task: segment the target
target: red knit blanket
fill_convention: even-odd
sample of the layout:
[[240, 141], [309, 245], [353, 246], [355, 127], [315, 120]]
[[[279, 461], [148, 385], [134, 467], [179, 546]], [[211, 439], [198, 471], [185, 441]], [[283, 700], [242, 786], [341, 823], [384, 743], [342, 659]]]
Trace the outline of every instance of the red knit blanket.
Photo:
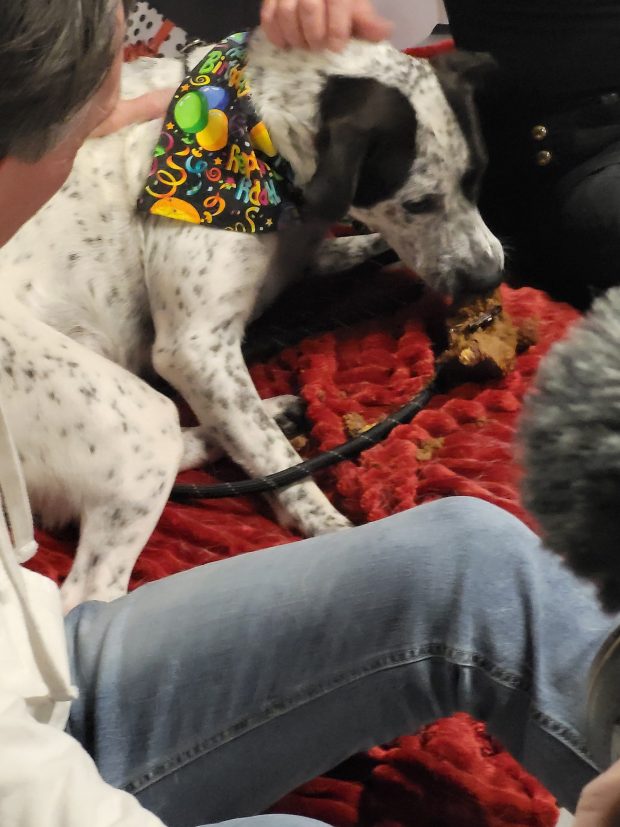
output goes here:
[[[542, 355], [578, 315], [533, 289], [503, 290], [504, 305], [515, 321], [537, 327], [538, 343], [518, 357], [516, 367], [506, 378], [483, 385], [467, 384], [436, 398], [408, 425], [398, 427], [383, 443], [321, 475], [319, 483], [341, 510], [357, 523], [374, 520], [439, 497], [470, 494], [499, 505], [532, 525], [518, 498], [519, 468], [512, 457], [515, 425], [525, 393]], [[485, 733], [484, 727], [461, 714], [403, 738], [339, 769], [335, 777], [321, 777], [286, 798], [276, 809], [320, 818], [334, 825], [368, 824], [383, 827], [438, 825], [454, 827], [506, 827], [510, 825], [552, 826], [558, 816], [552, 797]], [[373, 304], [378, 292], [400, 296], [405, 306], [385, 316], [311, 336], [252, 367], [252, 375], [263, 397], [300, 392], [307, 402], [311, 431], [306, 453], [312, 454], [346, 441], [348, 415], [355, 413], [369, 423], [413, 397], [432, 374], [433, 358], [427, 324], [432, 315], [425, 300], [406, 304], [409, 292], [400, 272], [388, 271], [359, 276], [358, 294]], [[198, 565], [298, 539], [277, 525], [260, 497], [205, 501], [190, 505], [169, 504], [134, 570], [132, 586]], [[75, 543], [74, 532], [56, 538], [40, 533], [41, 550], [32, 567], [58, 581], [68, 572]], [[240, 476], [238, 470], [223, 462], [209, 471], [185, 473], [184, 479], [203, 482]], [[330, 316], [345, 315], [345, 296], [340, 307], [332, 294]], [[300, 306], [307, 306], [303, 294], [296, 292]]]
[[[515, 426], [523, 398], [542, 355], [576, 318], [576, 312], [529, 288], [516, 291], [503, 288], [505, 307], [515, 320], [537, 327], [538, 343], [519, 357], [515, 368], [505, 379], [484, 385], [468, 384], [437, 398], [408, 425], [397, 428], [384, 443], [322, 475], [317, 481], [342, 511], [357, 523], [374, 520], [440, 497], [471, 494], [501, 506], [532, 525], [518, 498], [520, 470], [513, 457]], [[334, 825], [380, 827], [503, 827], [522, 825], [553, 827], [559, 815], [552, 796], [488, 736], [483, 725], [464, 715], [456, 715], [347, 762], [332, 773], [307, 784], [276, 805], [273, 810], [311, 816]], [[345, 326], [336, 323], [327, 333], [308, 337], [251, 368], [253, 377], [262, 397], [298, 392], [307, 400], [311, 432], [305, 453], [309, 455], [346, 441], [346, 416], [356, 414], [370, 425], [387, 411], [395, 410], [419, 391], [432, 375], [433, 357], [428, 327], [432, 313], [425, 301], [415, 302], [408, 275], [392, 271], [361, 277], [354, 287], [358, 300], [372, 308], [390, 291], [401, 300], [402, 308], [369, 322]], [[169, 504], [134, 570], [131, 587], [198, 565], [298, 539], [275, 523], [262, 499], [240, 498], [183, 505]], [[59, 582], [68, 573], [75, 544], [75, 531], [54, 537], [39, 533], [41, 549], [31, 566]], [[240, 476], [238, 471], [225, 463], [212, 469], [183, 475], [185, 481], [206, 482]], [[346, 318], [352, 297], [341, 297], [341, 307], [332, 295], [332, 317]], [[299, 304], [311, 303], [317, 292], [316, 283]], [[160, 44], [156, 37], [144, 53], [157, 53]]]

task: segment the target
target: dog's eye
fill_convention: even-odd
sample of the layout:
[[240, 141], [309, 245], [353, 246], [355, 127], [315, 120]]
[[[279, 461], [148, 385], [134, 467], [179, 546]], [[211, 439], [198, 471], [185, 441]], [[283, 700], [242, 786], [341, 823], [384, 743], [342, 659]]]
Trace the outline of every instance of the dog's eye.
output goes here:
[[441, 196], [430, 194], [418, 200], [413, 200], [407, 201], [402, 204], [403, 209], [409, 214], [414, 215], [426, 214], [438, 210], [441, 205]]

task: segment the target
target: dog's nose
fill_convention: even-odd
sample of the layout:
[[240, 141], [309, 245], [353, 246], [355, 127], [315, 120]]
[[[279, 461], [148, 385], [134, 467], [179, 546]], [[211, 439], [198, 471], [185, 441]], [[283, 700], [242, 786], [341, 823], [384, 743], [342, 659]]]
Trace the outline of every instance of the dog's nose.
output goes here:
[[471, 243], [469, 259], [461, 260], [457, 275], [457, 283], [461, 292], [478, 293], [486, 293], [491, 292], [497, 288], [503, 279], [505, 259], [501, 242], [485, 226], [484, 241], [479, 240]]
[[469, 271], [461, 270], [457, 271], [457, 279], [458, 291], [461, 293], [485, 293], [492, 292], [502, 281], [504, 271], [500, 269], [496, 269], [489, 272], [483, 273], [476, 271]]

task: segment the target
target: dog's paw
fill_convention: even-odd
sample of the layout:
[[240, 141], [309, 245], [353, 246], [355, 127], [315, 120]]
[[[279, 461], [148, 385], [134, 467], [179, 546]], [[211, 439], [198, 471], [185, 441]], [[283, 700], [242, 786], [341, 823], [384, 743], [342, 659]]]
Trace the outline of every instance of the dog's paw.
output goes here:
[[275, 494], [271, 499], [279, 524], [297, 531], [306, 537], [310, 537], [350, 528], [352, 524], [344, 515], [337, 511], [312, 480], [296, 484]]
[[334, 513], [330, 515], [319, 525], [317, 525], [311, 536], [316, 536], [346, 529], [352, 528], [354, 524], [338, 511], [334, 511]]
[[299, 531], [306, 537], [311, 537], [318, 536], [352, 528], [353, 524], [343, 515], [338, 512], [334, 509], [331, 513], [318, 515], [308, 515], [303, 517], [299, 526]]
[[280, 428], [287, 437], [293, 437], [307, 430], [307, 421], [305, 416], [306, 408], [306, 403], [302, 398], [291, 394], [287, 394], [263, 400], [263, 405], [266, 411], [276, 422]]
[[179, 471], [185, 471], [200, 468], [208, 463], [218, 461], [224, 454], [224, 452], [204, 437], [204, 430], [200, 427], [182, 429], [183, 447], [183, 452], [179, 467]]

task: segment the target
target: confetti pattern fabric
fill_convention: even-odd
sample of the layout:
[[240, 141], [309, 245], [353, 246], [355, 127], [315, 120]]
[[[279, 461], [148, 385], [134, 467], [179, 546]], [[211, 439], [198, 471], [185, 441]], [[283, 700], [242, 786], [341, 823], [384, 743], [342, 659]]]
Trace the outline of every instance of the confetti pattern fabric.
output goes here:
[[265, 126], [252, 105], [251, 92], [245, 74], [248, 34], [241, 32], [211, 47], [185, 79], [175, 94], [165, 118], [159, 142], [155, 149], [152, 166], [144, 191], [138, 203], [140, 210], [154, 215], [236, 232], [262, 233], [277, 231], [283, 217], [291, 219], [295, 217], [293, 175], [289, 165], [278, 153]]

